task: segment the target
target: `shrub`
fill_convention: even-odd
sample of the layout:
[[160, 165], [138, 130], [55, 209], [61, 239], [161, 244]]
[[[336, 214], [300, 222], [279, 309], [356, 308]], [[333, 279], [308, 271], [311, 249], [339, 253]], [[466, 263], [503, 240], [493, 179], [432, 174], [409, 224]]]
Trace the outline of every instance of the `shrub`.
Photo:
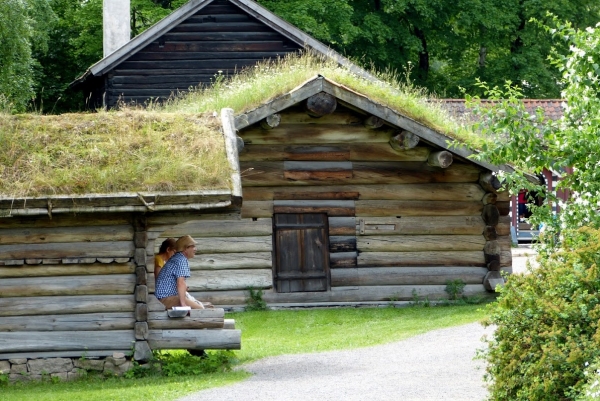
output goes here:
[[267, 305], [263, 298], [263, 292], [261, 288], [256, 290], [252, 287], [248, 287], [249, 296], [246, 300], [246, 304], [245, 311], [262, 311], [267, 310]]
[[562, 233], [562, 247], [554, 253], [539, 257], [539, 267], [531, 270], [528, 274], [511, 276], [503, 288], [497, 302], [488, 306], [490, 313], [489, 323], [497, 326], [494, 336], [488, 342], [488, 349], [483, 354], [488, 363], [486, 370], [486, 379], [490, 381], [491, 400], [559, 400], [574, 399], [581, 395], [586, 380], [585, 375], [586, 364], [596, 360], [600, 357], [600, 332], [599, 328], [600, 310], [600, 230], [583, 228]]

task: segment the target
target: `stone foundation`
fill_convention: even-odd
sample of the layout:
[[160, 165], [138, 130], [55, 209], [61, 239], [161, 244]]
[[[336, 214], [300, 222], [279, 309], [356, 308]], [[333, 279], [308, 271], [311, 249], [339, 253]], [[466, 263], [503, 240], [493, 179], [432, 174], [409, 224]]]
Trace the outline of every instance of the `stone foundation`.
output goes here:
[[10, 382], [40, 380], [47, 378], [53, 379], [56, 378], [62, 381], [74, 380], [90, 372], [97, 372], [109, 376], [119, 376], [123, 374], [133, 367], [133, 363], [122, 353], [114, 353], [113, 355], [102, 359], [68, 358], [26, 359], [12, 359], [0, 361], [0, 374], [7, 374]]

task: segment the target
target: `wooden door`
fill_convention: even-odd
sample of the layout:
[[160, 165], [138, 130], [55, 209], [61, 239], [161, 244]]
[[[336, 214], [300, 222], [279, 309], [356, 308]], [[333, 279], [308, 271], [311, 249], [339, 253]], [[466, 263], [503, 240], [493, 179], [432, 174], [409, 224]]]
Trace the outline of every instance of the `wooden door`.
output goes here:
[[328, 222], [326, 214], [308, 213], [304, 214], [274, 214], [275, 256], [275, 266], [274, 283], [277, 292], [294, 292], [327, 291], [329, 286], [329, 272]]

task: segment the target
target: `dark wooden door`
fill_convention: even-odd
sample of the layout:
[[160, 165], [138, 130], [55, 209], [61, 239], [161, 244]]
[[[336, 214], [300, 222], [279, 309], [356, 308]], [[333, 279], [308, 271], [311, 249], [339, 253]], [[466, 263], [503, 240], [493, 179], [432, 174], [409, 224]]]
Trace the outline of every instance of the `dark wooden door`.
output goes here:
[[324, 291], [328, 290], [329, 277], [328, 230], [326, 214], [305, 213], [307, 214], [274, 214], [275, 256], [275, 287], [278, 292], [293, 292]]

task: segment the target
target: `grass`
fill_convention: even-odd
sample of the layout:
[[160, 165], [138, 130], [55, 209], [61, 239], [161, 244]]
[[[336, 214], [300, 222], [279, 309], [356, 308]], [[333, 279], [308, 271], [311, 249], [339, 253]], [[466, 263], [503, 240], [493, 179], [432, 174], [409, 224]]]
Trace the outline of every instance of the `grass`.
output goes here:
[[44, 116], [33, 114], [11, 116], [6, 114], [0, 114], [0, 142], [3, 150], [0, 156], [0, 191], [4, 196], [21, 197], [29, 196], [150, 191], [193, 191], [207, 189], [226, 189], [230, 187], [230, 169], [227, 163], [223, 139], [218, 121], [207, 115], [182, 115], [144, 111], [128, 110], [129, 111], [73, 114], [57, 116]]
[[[287, 311], [262, 311], [228, 314], [228, 318], [236, 318], [236, 326], [242, 330], [242, 350], [235, 352], [241, 363], [253, 361], [270, 356], [358, 348], [397, 341], [430, 331], [483, 320], [486, 316], [481, 305], [462, 306], [361, 309], [334, 309]], [[242, 371], [235, 371], [196, 376], [156, 377], [137, 379], [111, 378], [103, 380], [89, 379], [68, 383], [35, 383], [1, 386], [2, 401], [18, 401], [30, 399], [38, 401], [57, 401], [79, 399], [95, 401], [121, 400], [126, 401], [151, 400], [161, 401], [172, 400], [203, 389], [227, 385], [247, 378], [248, 374]]]

